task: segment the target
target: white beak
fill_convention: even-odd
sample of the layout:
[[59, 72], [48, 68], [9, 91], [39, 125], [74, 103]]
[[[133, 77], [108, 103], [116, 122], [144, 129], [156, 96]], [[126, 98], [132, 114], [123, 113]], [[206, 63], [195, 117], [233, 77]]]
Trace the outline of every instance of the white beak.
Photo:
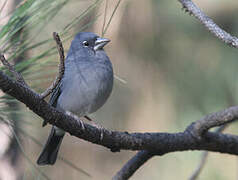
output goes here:
[[97, 40], [95, 42], [94, 50], [96, 51], [100, 49], [104, 49], [103, 48], [106, 44], [110, 42], [110, 40], [106, 38], [99, 38], [101, 37], [97, 38]]

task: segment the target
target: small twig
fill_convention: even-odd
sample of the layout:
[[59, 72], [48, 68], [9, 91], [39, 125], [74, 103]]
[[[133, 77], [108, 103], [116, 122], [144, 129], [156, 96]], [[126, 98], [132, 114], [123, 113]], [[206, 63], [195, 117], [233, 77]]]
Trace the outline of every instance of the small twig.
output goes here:
[[[192, 174], [190, 178], [188, 179], [191, 180], [196, 180], [201, 172], [203, 168], [205, 165], [208, 155], [209, 152], [207, 151], [205, 151], [202, 153], [201, 160], [198, 166]], [[218, 128], [217, 129], [215, 132], [219, 133], [223, 131], [224, 129], [228, 127], [229, 124], [226, 124]]]
[[56, 87], [58, 85], [62, 78], [64, 74], [65, 66], [64, 62], [65, 58], [64, 53], [64, 49], [62, 43], [58, 34], [59, 33], [54, 32], [53, 35], [54, 38], [56, 42], [58, 51], [60, 57], [59, 72], [58, 76], [56, 77], [54, 81], [51, 85], [50, 87], [49, 87], [40, 95], [42, 99], [46, 98], [49, 94], [51, 94]]
[[113, 178], [113, 180], [125, 180], [130, 178], [135, 172], [137, 170], [146, 162], [151, 158], [153, 157], [153, 154], [148, 151], [143, 150], [141, 151], [140, 151], [125, 164], [117, 173]]
[[104, 36], [107, 31], [108, 28], [110, 24], [115, 13], [121, 2], [121, 0], [118, 0], [118, 1], [115, 7], [109, 20], [107, 24], [102, 33], [102, 36]]
[[210, 114], [195, 122], [190, 125], [186, 130], [186, 131], [190, 132], [193, 136], [195, 138], [199, 140], [201, 140], [202, 136], [203, 135], [211, 128], [229, 123], [237, 119], [238, 119], [238, 114], [235, 109], [236, 109], [235, 107], [231, 107], [222, 111]]
[[225, 31], [216, 24], [215, 25], [214, 21], [210, 18], [201, 10], [190, 0], [178, 0], [182, 5], [186, 12], [187, 12], [191, 15], [192, 15], [198, 19], [212, 34], [230, 46], [237, 48], [238, 48], [238, 38], [236, 37], [231, 35]]
[[120, 83], [127, 84], [127, 81], [118, 76], [114, 74], [114, 78], [120, 82]]
[[23, 85], [28, 87], [28, 86], [21, 74], [16, 71], [14, 65], [11, 65], [6, 59], [3, 54], [0, 54], [0, 59], [2, 63], [6, 68], [7, 66], [7, 68], [14, 76], [19, 83], [23, 84]]
[[204, 151], [202, 154], [201, 160], [198, 166], [192, 174], [190, 178], [189, 179], [189, 180], [193, 180], [197, 179], [203, 168], [206, 162], [208, 155], [208, 151]]
[[106, 0], [105, 3], [104, 17], [103, 20], [102, 33], [102, 38], [104, 34], [103, 35], [106, 21], [106, 18], [108, 6], [108, 0]]

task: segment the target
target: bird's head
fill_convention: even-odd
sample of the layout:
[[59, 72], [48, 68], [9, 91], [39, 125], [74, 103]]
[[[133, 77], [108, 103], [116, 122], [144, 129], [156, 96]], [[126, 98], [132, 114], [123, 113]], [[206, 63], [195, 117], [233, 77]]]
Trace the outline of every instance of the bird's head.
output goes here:
[[110, 40], [106, 38], [99, 37], [99, 36], [91, 32], [81, 32], [77, 34], [72, 42], [71, 47], [74, 51], [80, 51], [86, 53], [97, 53], [97, 51], [101, 51], [106, 44], [110, 42]]

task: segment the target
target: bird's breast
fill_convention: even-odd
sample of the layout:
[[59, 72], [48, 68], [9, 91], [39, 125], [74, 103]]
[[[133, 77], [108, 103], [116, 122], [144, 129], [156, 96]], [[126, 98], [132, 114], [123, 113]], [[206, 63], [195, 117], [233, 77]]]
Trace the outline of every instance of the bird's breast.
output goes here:
[[69, 111], [79, 116], [83, 116], [94, 112], [102, 106], [106, 101], [111, 93], [113, 84], [113, 71], [110, 63], [109, 65], [99, 65], [81, 69], [74, 69], [75, 72], [67, 72], [73, 75], [67, 76], [68, 74], [64, 74], [67, 75], [63, 80], [62, 92], [58, 100], [57, 107], [58, 105], [63, 109]]

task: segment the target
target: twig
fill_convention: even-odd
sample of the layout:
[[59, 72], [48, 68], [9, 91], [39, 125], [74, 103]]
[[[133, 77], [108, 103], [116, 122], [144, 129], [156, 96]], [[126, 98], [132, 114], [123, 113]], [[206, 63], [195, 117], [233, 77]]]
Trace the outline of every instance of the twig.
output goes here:
[[23, 84], [23, 85], [28, 87], [28, 86], [21, 74], [16, 71], [14, 65], [11, 65], [6, 59], [3, 54], [0, 54], [0, 59], [2, 63], [6, 68], [7, 66], [7, 68], [13, 75], [19, 83]]
[[62, 43], [58, 34], [59, 33], [54, 32], [53, 35], [53, 36], [55, 40], [57, 45], [57, 49], [60, 57], [59, 72], [58, 76], [56, 77], [54, 81], [51, 85], [50, 87], [49, 87], [40, 95], [42, 99], [46, 98], [49, 94], [51, 94], [56, 87], [58, 85], [62, 78], [64, 74], [65, 66], [64, 62], [65, 58], [64, 53], [64, 49]]
[[198, 166], [192, 174], [190, 178], [189, 179], [189, 180], [193, 180], [197, 179], [197, 178], [201, 172], [206, 162], [208, 155], [208, 151], [204, 151], [202, 154], [201, 160]]
[[105, 28], [102, 33], [102, 36], [104, 36], [107, 31], [108, 28], [110, 24], [115, 13], [121, 2], [121, 0], [118, 0], [118, 1], [115, 7], [109, 20]]
[[223, 125], [231, 122], [237, 119], [238, 117], [235, 106], [233, 107], [231, 107], [222, 111], [210, 114], [199, 120], [191, 124], [186, 130], [186, 131], [190, 132], [193, 136], [195, 138], [199, 140], [203, 137], [200, 137], [205, 134], [209, 129], [214, 127]]
[[[209, 152], [208, 151], [204, 151], [202, 154], [201, 160], [198, 166], [192, 174], [190, 178], [188, 179], [191, 180], [196, 180], [201, 172], [203, 168], [205, 165], [208, 155]], [[229, 124], [225, 124], [227, 125], [224, 125], [220, 127], [215, 131], [218, 132], [218, 133], [223, 131]]]
[[113, 178], [113, 180], [125, 180], [130, 178], [135, 172], [138, 169], [146, 162], [155, 155], [153, 155], [153, 154], [148, 151], [143, 151], [145, 150], [141, 151], [140, 151], [125, 164], [117, 173]]
[[201, 10], [190, 0], [177, 0], [181, 3], [185, 9], [186, 12], [189, 12], [189, 14], [195, 16], [210, 32], [225, 43], [233, 47], [238, 48], [238, 38], [234, 36], [231, 35], [222, 29], [216, 24], [215, 24], [211, 18], [210, 18]]
[[104, 17], [103, 20], [102, 33], [102, 38], [104, 35], [104, 31], [106, 20], [107, 11], [108, 7], [108, 0], [106, 0], [105, 3]]

